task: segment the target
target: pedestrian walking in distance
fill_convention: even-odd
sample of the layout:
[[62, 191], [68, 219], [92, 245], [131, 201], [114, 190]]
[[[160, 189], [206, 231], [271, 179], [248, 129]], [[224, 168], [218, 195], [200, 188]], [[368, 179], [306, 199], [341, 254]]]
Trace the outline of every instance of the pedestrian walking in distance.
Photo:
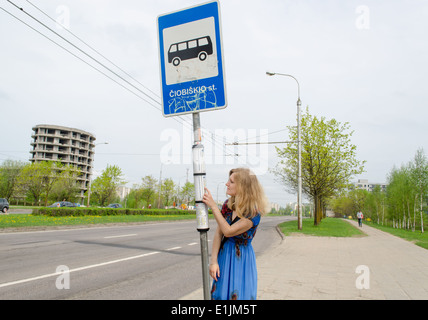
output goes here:
[[205, 189], [203, 201], [212, 211], [218, 225], [214, 237], [209, 272], [214, 281], [212, 286], [211, 295], [212, 300], [255, 300], [257, 296], [257, 271], [255, 254], [251, 243], [255, 235], [262, 216], [268, 212], [268, 202], [263, 189], [257, 178], [249, 169], [243, 168], [230, 170], [226, 193], [229, 197], [224, 203], [220, 211], [209, 190]]
[[362, 213], [360, 209], [357, 213], [357, 216], [359, 227], [363, 227], [362, 226], [363, 213]]

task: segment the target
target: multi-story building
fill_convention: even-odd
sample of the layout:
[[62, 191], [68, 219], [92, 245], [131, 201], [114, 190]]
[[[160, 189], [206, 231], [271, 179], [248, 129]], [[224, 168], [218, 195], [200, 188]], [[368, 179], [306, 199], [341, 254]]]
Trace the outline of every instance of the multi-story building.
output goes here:
[[372, 192], [375, 186], [379, 186], [381, 191], [386, 191], [387, 184], [385, 183], [375, 183], [373, 182], [369, 183], [368, 179], [359, 179], [357, 183], [356, 181], [354, 184], [354, 188], [357, 189], [362, 189]]
[[88, 189], [91, 177], [94, 154], [94, 142], [96, 139], [94, 135], [88, 132], [78, 129], [71, 128], [53, 125], [37, 125], [31, 129], [35, 132], [32, 135], [33, 140], [31, 144], [32, 148], [30, 152], [32, 155], [30, 159], [31, 162], [50, 161], [58, 161], [65, 165], [71, 165], [78, 169], [79, 173], [77, 181], [80, 187], [80, 196], [83, 202], [84, 193]]

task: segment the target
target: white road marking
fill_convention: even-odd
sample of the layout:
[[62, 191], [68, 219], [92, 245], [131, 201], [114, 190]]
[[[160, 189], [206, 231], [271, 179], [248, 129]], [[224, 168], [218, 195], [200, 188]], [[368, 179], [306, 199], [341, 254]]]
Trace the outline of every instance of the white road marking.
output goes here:
[[126, 237], [135, 236], [138, 234], [126, 234], [124, 235], [110, 236], [104, 237], [104, 239], [108, 239], [117, 238]]
[[177, 246], [179, 247], [174, 247], [166, 249], [166, 251], [170, 251], [175, 250], [183, 248], [181, 247]]
[[190, 246], [192, 246], [197, 244], [197, 242], [193, 242], [188, 244]]
[[[69, 270], [70, 273], [73, 272], [99, 267], [107, 265], [131, 260], [145, 257], [159, 253], [161, 253], [157, 251], [153, 251], [155, 252], [151, 252], [144, 254], [138, 255], [120, 259], [104, 262], [102, 263], [85, 266]], [[10, 286], [27, 282], [33, 281], [50, 277], [57, 276], [63, 274], [62, 272], [54, 272], [56, 273], [47, 274], [35, 277], [19, 280], [0, 284], [0, 288]]]

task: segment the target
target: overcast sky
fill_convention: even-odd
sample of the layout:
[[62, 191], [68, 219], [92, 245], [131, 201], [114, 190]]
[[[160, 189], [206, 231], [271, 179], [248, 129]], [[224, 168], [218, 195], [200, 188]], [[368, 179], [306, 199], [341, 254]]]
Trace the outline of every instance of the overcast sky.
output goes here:
[[[283, 206], [296, 199], [296, 195], [286, 193], [266, 168], [273, 168], [279, 160], [272, 145], [253, 147], [223, 147], [224, 142], [243, 141], [288, 141], [288, 133], [285, 128], [296, 123], [297, 85], [291, 78], [266, 76], [266, 71], [292, 74], [300, 82], [302, 107], [308, 107], [311, 114], [350, 123], [359, 160], [366, 160], [366, 172], [354, 179], [366, 178], [373, 182], [384, 182], [392, 167], [410, 161], [419, 147], [428, 151], [427, 128], [428, 115], [426, 86], [428, 82], [428, 1], [416, 0], [403, 1], [283, 0], [222, 0], [220, 5], [228, 105], [226, 109], [201, 114], [207, 165], [207, 184], [214, 196], [219, 192], [219, 199], [224, 199], [228, 170], [233, 167], [248, 166], [256, 170], [270, 200]], [[107, 71], [103, 70], [128, 90], [88, 66], [101, 67], [6, 1], [0, 6], [79, 56], [86, 64], [0, 9], [0, 109], [0, 161], [11, 159], [29, 161], [32, 127], [38, 124], [52, 124], [81, 129], [93, 133], [98, 144], [107, 141], [108, 145], [96, 145], [94, 172], [98, 174], [108, 165], [118, 165], [123, 171], [129, 186], [140, 182], [143, 176], [152, 175], [159, 179], [162, 164], [162, 178], [171, 178], [183, 186], [187, 177], [192, 183], [190, 116], [164, 118], [159, 105]], [[138, 81], [135, 85], [154, 99], [160, 101], [159, 59], [156, 22], [159, 15], [203, 3], [195, 0], [87, 0], [37, 1], [11, 0], [17, 5], [111, 68], [123, 78], [131, 79], [71, 35], [58, 27], [39, 10], [65, 25], [74, 33]], [[179, 153], [171, 157], [172, 150]]]

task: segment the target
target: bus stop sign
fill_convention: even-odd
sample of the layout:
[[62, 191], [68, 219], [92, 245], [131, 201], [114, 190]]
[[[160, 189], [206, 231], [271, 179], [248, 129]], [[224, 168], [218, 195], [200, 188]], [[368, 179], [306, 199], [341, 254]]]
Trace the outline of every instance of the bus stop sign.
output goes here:
[[224, 75], [224, 65], [222, 49], [219, 2], [213, 1], [198, 6], [192, 7], [168, 14], [161, 15], [157, 18], [162, 98], [163, 114], [165, 117], [220, 109], [227, 107], [226, 90]]

